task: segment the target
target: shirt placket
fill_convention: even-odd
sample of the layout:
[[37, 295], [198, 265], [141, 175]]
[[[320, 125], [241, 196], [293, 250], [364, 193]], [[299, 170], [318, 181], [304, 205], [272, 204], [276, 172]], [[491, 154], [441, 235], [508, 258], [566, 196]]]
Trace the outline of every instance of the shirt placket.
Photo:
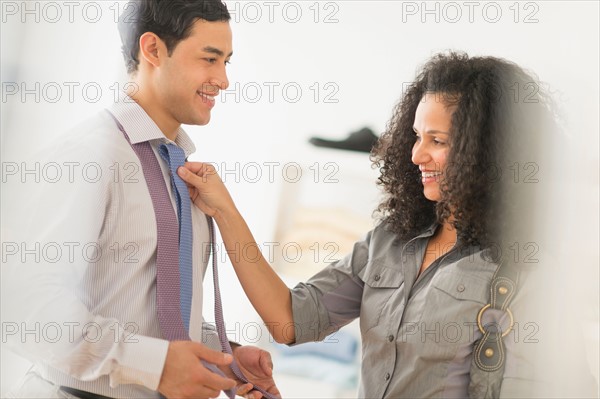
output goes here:
[[377, 396], [384, 397], [396, 370], [396, 364], [398, 364], [398, 356], [396, 343], [403, 317], [405, 308], [409, 298], [412, 287], [416, 278], [417, 260], [421, 258], [424, 250], [423, 239], [433, 234], [430, 228], [428, 231], [408, 241], [402, 248], [400, 255], [400, 259], [404, 276], [404, 281], [403, 288], [398, 296], [393, 296], [391, 300], [399, 298], [399, 302], [387, 316], [385, 326], [381, 333], [384, 335], [383, 344], [388, 347], [382, 368], [380, 391]]
[[380, 397], [384, 397], [394, 374], [398, 363], [397, 347], [396, 342], [401, 333], [400, 330], [402, 326], [406, 308], [410, 303], [410, 299], [417, 294], [439, 267], [449, 256], [455, 252], [457, 245], [447, 253], [433, 262], [421, 275], [417, 277], [417, 273], [420, 267], [429, 238], [433, 235], [435, 229], [429, 229], [428, 231], [408, 241], [402, 248], [400, 261], [401, 261], [405, 279], [404, 280], [403, 294], [397, 307], [400, 311], [395, 317], [391, 317], [393, 313], [387, 319], [389, 321], [384, 332], [385, 338], [384, 343], [389, 346], [389, 355], [385, 360], [385, 364], [383, 369], [381, 394]]

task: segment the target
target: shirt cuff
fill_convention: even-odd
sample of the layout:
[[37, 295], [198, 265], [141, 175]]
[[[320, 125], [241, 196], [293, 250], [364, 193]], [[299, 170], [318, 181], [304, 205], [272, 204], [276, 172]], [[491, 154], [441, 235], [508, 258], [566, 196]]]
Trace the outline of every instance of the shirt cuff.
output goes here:
[[142, 336], [137, 336], [130, 339], [131, 342], [123, 342], [118, 346], [119, 354], [117, 357], [118, 366], [110, 375], [110, 387], [114, 388], [122, 384], [136, 384], [144, 386], [150, 390], [157, 391], [164, 367], [169, 345], [169, 341], [152, 337]]
[[[295, 342], [288, 344], [291, 346], [303, 343], [318, 341], [323, 340], [328, 334], [325, 330], [329, 325], [329, 318], [327, 313], [322, 306], [318, 306], [319, 302], [316, 298], [316, 294], [305, 283], [301, 283], [291, 290], [292, 308], [294, 326]], [[286, 330], [289, 327], [285, 326]]]

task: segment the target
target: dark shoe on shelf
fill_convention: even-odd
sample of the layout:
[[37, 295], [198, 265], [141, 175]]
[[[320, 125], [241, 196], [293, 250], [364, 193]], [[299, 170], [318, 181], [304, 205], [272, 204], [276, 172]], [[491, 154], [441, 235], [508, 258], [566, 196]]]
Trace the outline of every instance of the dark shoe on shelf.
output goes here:
[[371, 129], [365, 127], [356, 132], [351, 133], [346, 139], [338, 141], [325, 139], [317, 137], [310, 138], [309, 142], [314, 145], [319, 147], [323, 147], [346, 150], [356, 151], [369, 153], [378, 139]]

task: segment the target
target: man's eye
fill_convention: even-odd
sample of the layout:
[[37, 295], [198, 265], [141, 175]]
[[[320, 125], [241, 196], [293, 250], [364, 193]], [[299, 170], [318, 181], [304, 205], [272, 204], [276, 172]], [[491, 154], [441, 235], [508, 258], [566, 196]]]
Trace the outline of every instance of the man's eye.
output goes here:
[[218, 60], [215, 58], [205, 58], [205, 60], [211, 64], [213, 64]]

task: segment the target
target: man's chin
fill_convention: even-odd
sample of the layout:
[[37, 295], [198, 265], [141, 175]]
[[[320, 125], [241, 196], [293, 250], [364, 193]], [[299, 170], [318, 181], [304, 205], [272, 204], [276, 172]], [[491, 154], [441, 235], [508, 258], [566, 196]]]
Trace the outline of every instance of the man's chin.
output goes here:
[[197, 117], [191, 118], [185, 122], [181, 122], [182, 124], [187, 125], [203, 126], [208, 124], [209, 123], [211, 118], [210, 115], [209, 116], [201, 117]]

